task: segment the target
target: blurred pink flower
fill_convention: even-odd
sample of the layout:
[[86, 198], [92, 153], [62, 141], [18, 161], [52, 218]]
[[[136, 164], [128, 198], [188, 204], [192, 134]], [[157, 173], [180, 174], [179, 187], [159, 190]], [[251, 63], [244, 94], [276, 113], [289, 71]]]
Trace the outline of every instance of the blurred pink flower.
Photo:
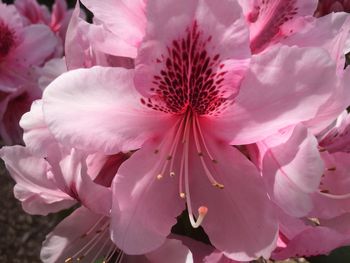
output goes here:
[[7, 5], [0, 2], [0, 124], [0, 136], [7, 145], [21, 143], [22, 132], [18, 124], [22, 114], [29, 110], [32, 101], [41, 97], [41, 91], [38, 87], [37, 83], [40, 73], [36, 70], [54, 56], [59, 45], [58, 39], [47, 26], [36, 24], [27, 24], [26, 18], [20, 14], [14, 5]]
[[68, 10], [66, 0], [55, 0], [52, 7], [52, 11], [50, 12], [46, 5], [39, 5], [36, 0], [16, 0], [14, 3], [15, 6], [20, 13], [28, 24], [42, 24], [46, 25], [55, 33], [60, 37], [63, 43], [64, 43], [66, 33], [68, 24], [72, 14], [72, 10]]

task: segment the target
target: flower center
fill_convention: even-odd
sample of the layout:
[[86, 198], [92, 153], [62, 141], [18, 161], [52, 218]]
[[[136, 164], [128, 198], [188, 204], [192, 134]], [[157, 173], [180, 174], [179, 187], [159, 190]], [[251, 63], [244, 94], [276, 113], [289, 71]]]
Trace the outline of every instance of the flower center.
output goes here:
[[[189, 161], [190, 148], [194, 146], [204, 172], [207, 178], [211, 184], [219, 189], [223, 189], [224, 185], [218, 182], [213, 175], [215, 171], [215, 165], [218, 165], [218, 161], [214, 157], [205, 141], [204, 135], [200, 126], [199, 118], [199, 114], [187, 109], [185, 114], [179, 118], [173, 128], [161, 143], [159, 147], [169, 155], [162, 156], [157, 164], [159, 173], [157, 175], [157, 179], [160, 180], [165, 176], [178, 177], [179, 195], [181, 198], [186, 200], [187, 207], [191, 224], [195, 228], [199, 227], [208, 211], [207, 206], [200, 206], [198, 209], [198, 216], [197, 221], [194, 219], [190, 192], [189, 173]], [[155, 154], [159, 154], [159, 150], [155, 150]]]
[[15, 44], [15, 36], [13, 31], [9, 29], [10, 28], [1, 21], [0, 22], [0, 59], [1, 59], [7, 56], [10, 51]]
[[194, 22], [192, 27], [188, 28], [186, 36], [182, 38], [174, 40], [167, 48], [167, 54], [156, 59], [156, 63], [162, 63], [163, 67], [158, 74], [153, 77], [153, 86], [151, 89], [155, 94], [150, 98], [140, 100], [146, 106], [155, 110], [171, 113], [185, 113], [188, 108], [200, 115], [218, 113], [227, 103], [227, 99], [224, 95], [223, 84], [227, 71], [224, 70], [224, 64], [221, 63], [219, 54], [210, 54], [207, 47], [213, 37], [204, 37], [203, 32], [199, 31], [197, 24]]

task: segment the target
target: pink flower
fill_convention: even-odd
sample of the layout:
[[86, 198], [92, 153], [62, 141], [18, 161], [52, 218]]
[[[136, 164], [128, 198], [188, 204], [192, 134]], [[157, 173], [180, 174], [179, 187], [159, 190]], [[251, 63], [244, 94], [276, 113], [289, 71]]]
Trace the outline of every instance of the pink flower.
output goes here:
[[[255, 166], [232, 145], [248, 144], [261, 140], [283, 128], [313, 118], [322, 104], [330, 97], [331, 93], [328, 87], [337, 82], [336, 67], [325, 50], [317, 48], [304, 48], [276, 46], [250, 59], [248, 30], [239, 7], [234, 1], [224, 1], [219, 5], [209, 1], [177, 1], [173, 4], [162, 1], [147, 1], [147, 27], [135, 61], [135, 70], [96, 67], [71, 71], [60, 76], [45, 91], [43, 101], [44, 116], [50, 130], [62, 143], [91, 152], [100, 151], [110, 154], [138, 149], [119, 169], [113, 183], [112, 238], [116, 245], [129, 254], [142, 254], [160, 247], [168, 235], [177, 215], [187, 206], [189, 217], [193, 227], [203, 226], [214, 246], [234, 260], [248, 260], [262, 256], [268, 258], [275, 245], [277, 230], [277, 222], [263, 182]], [[106, 16], [106, 24], [115, 20]], [[130, 25], [130, 35], [134, 31]]]
[[[21, 85], [23, 85], [33, 81], [32, 71], [34, 66], [42, 65], [53, 53], [57, 43], [56, 39], [49, 29], [45, 26], [41, 25], [25, 25], [23, 19], [13, 5], [7, 5], [0, 3], [0, 28], [1, 36], [0, 43], [1, 47], [0, 58], [0, 66], [1, 70], [0, 81], [0, 89], [3, 91], [9, 91], [14, 89]], [[34, 48], [41, 44], [43, 48], [39, 50]]]
[[64, 42], [68, 24], [72, 14], [72, 11], [67, 9], [66, 1], [62, 0], [55, 0], [53, 5], [51, 14], [46, 6], [37, 4], [39, 3], [35, 0], [16, 0], [14, 4], [17, 9], [26, 20], [26, 23], [31, 24], [44, 24], [50, 27], [50, 29], [60, 37], [63, 42]]
[[[41, 25], [27, 25], [25, 20], [16, 9], [14, 5], [6, 5], [0, 2], [0, 118], [1, 124], [0, 135], [7, 144], [21, 143], [21, 131], [18, 125], [19, 120], [22, 114], [29, 110], [31, 102], [41, 96], [41, 91], [37, 86], [38, 73], [36, 68], [41, 66], [54, 55], [58, 44], [57, 39], [47, 26]], [[40, 49], [36, 48], [41, 45]]]

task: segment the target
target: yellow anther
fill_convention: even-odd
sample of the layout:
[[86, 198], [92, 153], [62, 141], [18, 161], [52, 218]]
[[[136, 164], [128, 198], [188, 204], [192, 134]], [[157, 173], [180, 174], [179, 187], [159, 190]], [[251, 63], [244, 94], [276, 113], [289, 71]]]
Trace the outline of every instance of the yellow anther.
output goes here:
[[224, 189], [224, 185], [223, 184], [215, 183], [214, 182], [213, 186], [219, 188], [220, 189]]

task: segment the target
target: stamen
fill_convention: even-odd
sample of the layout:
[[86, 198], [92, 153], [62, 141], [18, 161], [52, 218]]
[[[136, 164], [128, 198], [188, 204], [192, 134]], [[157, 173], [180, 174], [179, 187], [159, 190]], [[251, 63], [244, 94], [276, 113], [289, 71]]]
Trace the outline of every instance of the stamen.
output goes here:
[[[173, 130], [177, 129], [174, 142], [172, 144], [170, 150], [170, 152], [162, 166], [161, 172], [158, 174], [157, 179], [159, 179], [163, 178], [163, 173], [164, 175], [168, 166], [169, 161], [171, 161], [170, 167], [170, 171], [173, 171], [173, 163], [175, 158], [173, 158], [173, 157], [176, 152], [177, 147], [180, 135], [182, 130], [182, 126], [184, 121], [183, 118], [180, 118], [173, 127], [172, 130]], [[164, 139], [161, 144], [160, 146], [164, 145], [166, 140], [167, 139]], [[174, 135], [172, 131], [170, 136]], [[158, 154], [159, 151], [160, 150], [156, 150]]]
[[98, 251], [95, 256], [92, 260], [91, 263], [95, 263], [102, 252], [108, 243], [109, 242], [110, 242], [112, 241], [108, 238], [107, 237], [105, 241]]
[[107, 258], [105, 260], [106, 262], [110, 261], [113, 256], [117, 250], [117, 247], [114, 247], [114, 248]]
[[116, 250], [116, 246], [113, 244], [111, 244], [110, 247], [107, 252], [102, 262], [105, 263], [107, 263], [114, 254]]
[[331, 167], [326, 169], [329, 171], [336, 171], [336, 167]]
[[107, 231], [109, 226], [109, 221], [108, 221], [101, 227], [101, 231], [96, 231], [96, 235], [90, 240], [78, 251], [71, 257], [73, 261], [74, 258], [78, 259], [76, 260], [78, 261], [82, 260], [85, 256], [89, 254], [89, 253], [99, 242], [104, 236], [103, 233], [104, 235]]
[[201, 138], [202, 142], [207, 154], [208, 154], [209, 158], [211, 159], [213, 163], [218, 163], [218, 161], [214, 158], [213, 157], [208, 148], [205, 141], [200, 125], [198, 119], [197, 115], [196, 114], [194, 118], [197, 128], [197, 129]]
[[[201, 132], [198, 127], [200, 126], [196, 116], [193, 118], [196, 120], [192, 122], [193, 126], [193, 130], [194, 138], [195, 143], [198, 154], [201, 160], [202, 165], [207, 176], [212, 185], [220, 189], [224, 189], [224, 185], [217, 182], [211, 173], [205, 162], [198, 136], [197, 131], [201, 134]], [[208, 149], [206, 146], [204, 141], [204, 137], [201, 135], [202, 142], [208, 154], [208, 156], [211, 156], [209, 152], [208, 153]], [[211, 157], [210, 157], [213, 162], [216, 161], [216, 160]]]
[[68, 263], [74, 262], [73, 261], [73, 259], [70, 257], [68, 258], [63, 262]]
[[118, 263], [122, 262], [124, 255], [125, 255], [123, 251], [121, 251], [118, 256], [116, 260], [116, 263]]
[[80, 237], [83, 238], [84, 238], [89, 235], [94, 231], [95, 231], [95, 229], [105, 218], [103, 215], [101, 218], [97, 220], [95, 224], [85, 233]]
[[181, 160], [180, 168], [179, 185], [179, 193], [181, 194], [179, 194], [181, 198], [185, 198], [185, 194], [183, 190], [183, 178], [184, 170], [183, 172], [184, 168], [184, 155], [183, 153]]
[[[183, 129], [183, 125], [185, 121], [185, 118], [182, 118], [180, 125], [175, 136], [173, 144], [171, 148], [170, 154], [174, 156], [175, 156], [179, 144], [179, 140], [181, 135], [181, 133]], [[173, 158], [171, 159], [170, 168], [170, 177], [175, 176], [174, 167], [175, 158]]]

